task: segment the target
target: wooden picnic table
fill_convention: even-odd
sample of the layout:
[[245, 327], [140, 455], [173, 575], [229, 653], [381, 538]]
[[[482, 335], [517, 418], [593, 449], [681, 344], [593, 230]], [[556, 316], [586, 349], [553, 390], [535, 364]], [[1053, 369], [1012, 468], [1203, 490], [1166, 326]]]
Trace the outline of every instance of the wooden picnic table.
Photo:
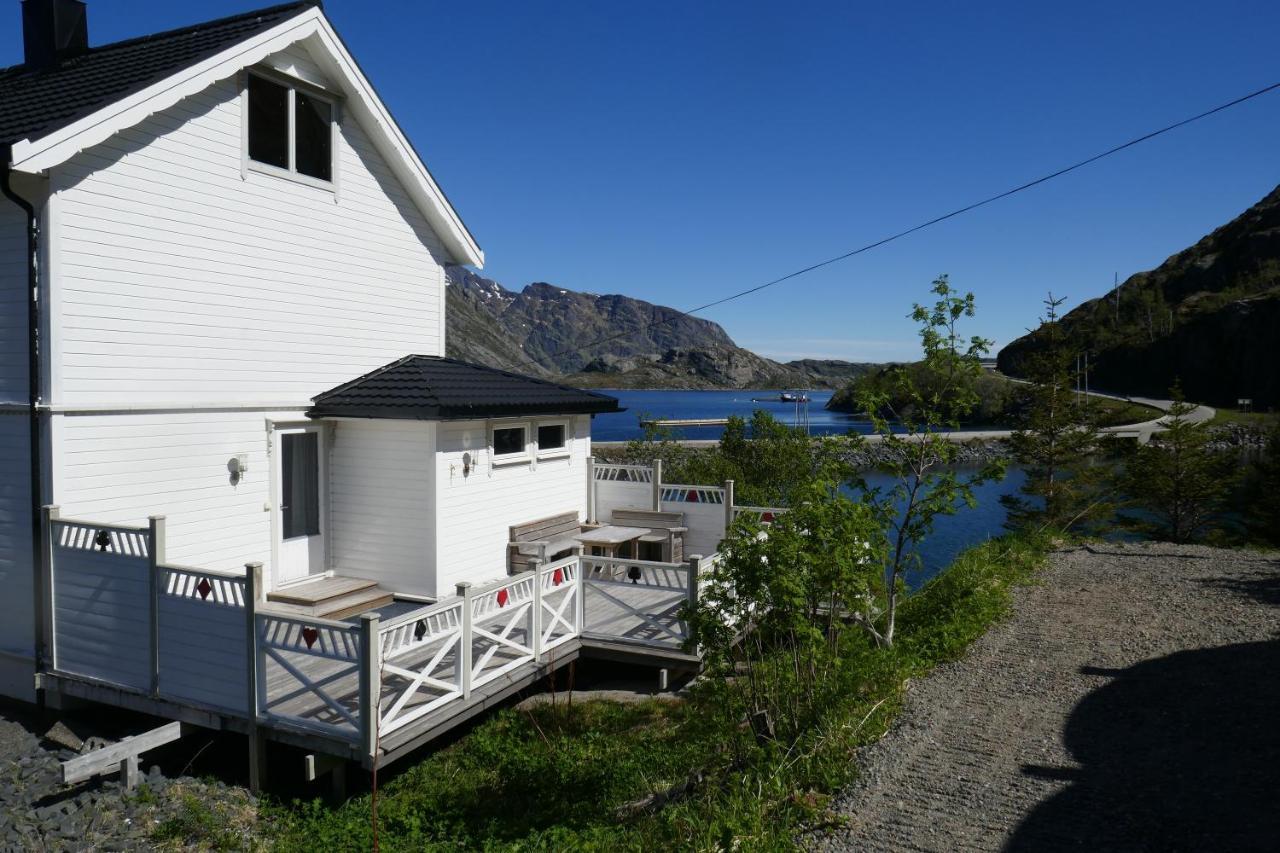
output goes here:
[[[602, 553], [594, 553], [590, 555], [613, 557], [620, 556], [631, 557], [631, 544], [641, 537], [651, 533], [651, 529], [613, 525], [607, 525], [602, 527], [582, 531], [573, 537], [587, 547], [601, 549]], [[623, 554], [617, 552], [625, 547], [627, 553]]]

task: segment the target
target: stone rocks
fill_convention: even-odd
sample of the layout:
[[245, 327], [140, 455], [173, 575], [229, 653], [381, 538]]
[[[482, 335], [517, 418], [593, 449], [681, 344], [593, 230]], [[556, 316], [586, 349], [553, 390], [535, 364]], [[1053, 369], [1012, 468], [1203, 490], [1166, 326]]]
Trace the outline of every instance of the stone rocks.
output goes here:
[[[0, 705], [0, 851], [93, 849], [104, 850], [151, 849], [154, 845], [153, 833], [157, 827], [169, 820], [181, 821], [192, 797], [216, 812], [252, 815], [252, 802], [245, 790], [221, 782], [213, 784], [188, 777], [166, 778], [160, 766], [152, 765], [140, 786], [133, 793], [124, 790], [114, 775], [67, 787], [60, 783], [60, 762], [110, 740], [88, 733], [83, 726], [59, 722], [48, 728], [26, 706]], [[34, 733], [44, 731], [43, 738]]]

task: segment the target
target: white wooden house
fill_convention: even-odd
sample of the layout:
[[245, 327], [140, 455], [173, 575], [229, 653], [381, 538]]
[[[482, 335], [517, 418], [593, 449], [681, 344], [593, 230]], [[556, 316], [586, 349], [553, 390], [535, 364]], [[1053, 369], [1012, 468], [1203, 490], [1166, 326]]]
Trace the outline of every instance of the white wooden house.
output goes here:
[[[509, 524], [563, 510], [584, 510], [590, 412], [616, 408], [609, 399], [573, 391], [565, 409], [518, 422], [531, 447], [493, 464], [490, 421], [322, 420], [306, 416], [316, 395], [410, 354], [444, 355], [445, 264], [482, 264], [481, 250], [316, 4], [295, 3], [112, 45], [88, 48], [85, 7], [74, 0], [24, 0], [26, 63], [0, 72], [0, 128], [7, 198], [0, 207], [0, 526], [0, 638], [6, 694], [29, 695], [34, 631], [33, 508], [56, 503], [64, 516], [140, 525], [153, 515], [167, 516], [167, 554], [177, 563], [225, 570], [262, 561], [268, 589], [339, 567], [433, 599], [459, 581], [488, 579], [500, 568]], [[285, 458], [300, 489], [317, 487], [307, 519], [295, 520], [283, 503]], [[533, 446], [543, 423], [562, 433], [558, 448]], [[29, 212], [38, 230], [34, 258], [27, 247]], [[498, 404], [486, 410], [498, 418], [519, 413]], [[29, 317], [27, 293], [36, 293], [36, 317]]]
[[[77, 0], [22, 0], [25, 62], [0, 71], [0, 553], [0, 694], [30, 700], [36, 689], [130, 707], [196, 724], [269, 737], [369, 763], [379, 749], [387, 760], [589, 649], [623, 657], [634, 650], [689, 664], [678, 607], [697, 591], [700, 554], [711, 555], [735, 511], [731, 489], [663, 484], [659, 470], [591, 464], [590, 417], [617, 408], [614, 399], [445, 358], [445, 265], [484, 262], [476, 242], [315, 2], [292, 3], [115, 44], [89, 47], [85, 6]], [[511, 527], [552, 515], [592, 522], [612, 509], [641, 505], [687, 519], [687, 564], [573, 556], [506, 577]], [[319, 577], [343, 593], [341, 617], [306, 607]]]

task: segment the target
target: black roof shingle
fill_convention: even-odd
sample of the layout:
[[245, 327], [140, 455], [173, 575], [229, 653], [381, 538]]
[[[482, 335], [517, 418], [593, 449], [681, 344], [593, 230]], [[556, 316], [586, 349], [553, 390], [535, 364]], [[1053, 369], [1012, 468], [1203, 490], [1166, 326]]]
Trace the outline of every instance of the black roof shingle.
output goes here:
[[327, 416], [390, 419], [451, 420], [558, 414], [591, 414], [622, 411], [613, 397], [445, 357], [411, 355], [317, 396], [308, 416], [314, 418]]
[[55, 67], [33, 70], [22, 64], [0, 70], [0, 145], [43, 137], [235, 44], [249, 38], [319, 4], [318, 0], [304, 0], [262, 9], [178, 29], [96, 47], [62, 61]]

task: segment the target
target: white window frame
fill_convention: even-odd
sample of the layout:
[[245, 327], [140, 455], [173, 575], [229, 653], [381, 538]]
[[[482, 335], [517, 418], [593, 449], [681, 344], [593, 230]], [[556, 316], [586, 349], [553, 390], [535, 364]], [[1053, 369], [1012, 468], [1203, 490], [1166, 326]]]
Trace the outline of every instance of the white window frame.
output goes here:
[[[488, 448], [491, 461], [494, 466], [499, 466], [524, 463], [530, 462], [534, 457], [531, 451], [533, 444], [533, 428], [531, 423], [527, 421], [493, 421], [489, 423], [488, 436]], [[498, 454], [495, 447], [495, 432], [506, 429], [522, 429], [524, 436], [523, 449], [514, 453]]]
[[[573, 435], [571, 427], [572, 423], [571, 419], [565, 418], [549, 419], [535, 422], [531, 434], [531, 440], [536, 448], [537, 459], [551, 459], [571, 456]], [[543, 450], [538, 440], [538, 429], [545, 426], [559, 426], [563, 428], [564, 441], [561, 447]]]
[[[299, 79], [270, 69], [254, 68], [242, 73], [240, 83], [242, 115], [242, 178], [247, 178], [249, 172], [258, 173], [288, 180], [328, 191], [337, 196], [339, 172], [338, 168], [339, 154], [341, 99], [333, 93]], [[287, 145], [288, 169], [253, 160], [249, 155], [249, 101], [248, 82], [250, 76], [255, 76], [286, 88], [288, 92], [287, 107], [288, 141]], [[296, 172], [296, 96], [299, 91], [329, 104], [331, 110], [330, 129], [330, 180], [324, 180]]]

